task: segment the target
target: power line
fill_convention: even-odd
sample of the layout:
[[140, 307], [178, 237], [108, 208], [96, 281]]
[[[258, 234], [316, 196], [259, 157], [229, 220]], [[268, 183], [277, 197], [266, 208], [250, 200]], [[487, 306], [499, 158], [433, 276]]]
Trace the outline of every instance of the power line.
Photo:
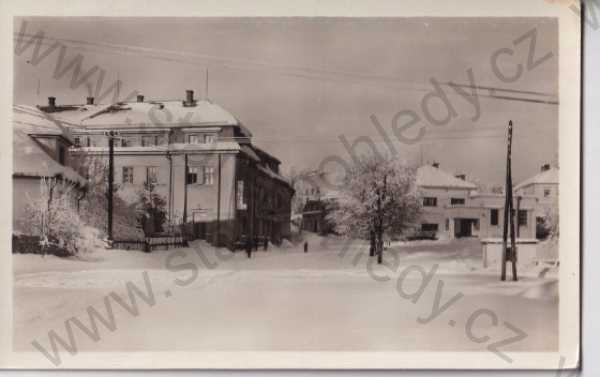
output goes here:
[[[193, 65], [198, 63], [189, 61], [183, 58], [171, 58], [162, 56], [148, 55], [148, 53], [187, 56], [198, 59], [210, 60], [221, 63], [220, 67], [224, 68], [241, 70], [260, 71], [269, 68], [269, 73], [273, 73], [311, 80], [325, 80], [336, 83], [357, 84], [347, 81], [354, 79], [362, 82], [366, 81], [371, 83], [375, 81], [383, 87], [396, 90], [428, 92], [432, 89], [426, 85], [403, 81], [395, 77], [376, 75], [369, 75], [317, 68], [293, 66], [246, 60], [225, 58], [202, 54], [136, 46], [93, 42], [81, 40], [49, 37], [45, 35], [42, 40], [39, 39], [34, 42], [47, 46], [54, 46], [56, 42], [52, 44], [43, 40], [60, 41], [70, 43], [95, 46], [101, 49], [98, 53], [106, 53], [120, 55], [128, 53], [140, 56], [140, 52], [146, 52], [145, 57], [149, 58]], [[555, 94], [536, 91], [509, 89], [496, 87], [461, 84], [453, 84], [449, 82], [439, 83], [446, 86], [465, 87], [477, 90], [488, 90], [490, 94], [477, 94], [481, 97], [512, 101], [517, 101], [546, 104], [557, 105], [558, 101], [517, 97], [505, 95], [496, 95], [495, 92], [501, 92], [527, 94], [555, 98]], [[19, 34], [15, 32], [14, 40], [22, 42], [23, 36], [36, 37], [30, 34]], [[402, 87], [397, 84], [408, 84], [410, 87]], [[234, 66], [240, 63], [244, 66]], [[81, 47], [73, 47], [75, 48], [86, 49]]]

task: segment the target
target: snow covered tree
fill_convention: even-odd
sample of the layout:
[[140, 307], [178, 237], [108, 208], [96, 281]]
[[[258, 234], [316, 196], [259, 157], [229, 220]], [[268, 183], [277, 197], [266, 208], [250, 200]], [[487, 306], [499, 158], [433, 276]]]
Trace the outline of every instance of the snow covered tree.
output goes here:
[[415, 182], [416, 178], [416, 170], [396, 159], [372, 157], [363, 157], [347, 171], [344, 180], [344, 186], [337, 204], [327, 216], [327, 220], [333, 223], [337, 232], [344, 235], [369, 239], [371, 243], [371, 256], [377, 253], [378, 263], [382, 263], [383, 243], [384, 234], [391, 235], [401, 233], [405, 228], [416, 220], [421, 210], [421, 206]]
[[545, 209], [544, 214], [543, 221], [543, 225], [549, 237], [554, 240], [558, 239], [559, 235], [559, 216], [558, 203], [554, 203], [556, 204], [550, 206]]
[[144, 185], [144, 189], [140, 191], [139, 204], [138, 202], [139, 220], [140, 224], [146, 235], [147, 236], [164, 231], [164, 226], [167, 219], [167, 214], [165, 209], [166, 205], [166, 200], [157, 192], [155, 183], [148, 182]]
[[[83, 176], [87, 178], [87, 189], [86, 194], [80, 204], [80, 215], [86, 223], [106, 233], [107, 219], [108, 214], [107, 205], [108, 200], [107, 193], [108, 181], [107, 183], [108, 163], [107, 158], [102, 156], [83, 156], [73, 159], [73, 167]], [[128, 201], [123, 199], [121, 193], [121, 188], [119, 184], [114, 184], [113, 207], [113, 235], [115, 239], [124, 240], [134, 240], [143, 238], [143, 233], [138, 226], [138, 222], [136, 210], [136, 203], [139, 196], [134, 192], [135, 199]]]
[[39, 195], [34, 198], [30, 198], [26, 207], [27, 219], [20, 226], [27, 234], [39, 237], [42, 254], [46, 254], [49, 249], [58, 247], [69, 255], [77, 254], [89, 240], [85, 238], [88, 236], [85, 223], [81, 219], [77, 210], [77, 202], [80, 197], [74, 185], [62, 179], [45, 177], [40, 179], [40, 188]]

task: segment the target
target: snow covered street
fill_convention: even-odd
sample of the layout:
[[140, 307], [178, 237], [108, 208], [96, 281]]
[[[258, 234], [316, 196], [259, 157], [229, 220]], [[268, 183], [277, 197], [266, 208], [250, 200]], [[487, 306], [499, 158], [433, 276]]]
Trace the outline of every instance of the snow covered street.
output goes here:
[[[81, 351], [253, 350], [402, 351], [481, 351], [497, 347], [500, 358], [504, 351], [552, 351], [558, 346], [558, 300], [556, 296], [556, 279], [550, 274], [543, 278], [525, 270], [519, 282], [500, 282], [496, 271], [482, 270], [478, 240], [418, 242], [393, 244], [386, 252], [387, 265], [379, 266], [369, 260], [367, 244], [357, 242], [347, 245], [344, 240], [324, 239], [311, 235], [309, 239], [309, 253], [302, 252], [302, 245], [256, 251], [249, 260], [245, 253], [216, 250], [202, 242], [194, 242], [190, 248], [156, 251], [150, 254], [135, 251], [101, 250], [80, 259], [63, 259], [51, 256], [13, 255], [15, 276], [14, 303], [14, 344], [17, 351], [35, 351], [33, 341], [52, 354], [48, 331], [54, 330], [55, 334]], [[66, 353], [55, 339], [59, 352]]]

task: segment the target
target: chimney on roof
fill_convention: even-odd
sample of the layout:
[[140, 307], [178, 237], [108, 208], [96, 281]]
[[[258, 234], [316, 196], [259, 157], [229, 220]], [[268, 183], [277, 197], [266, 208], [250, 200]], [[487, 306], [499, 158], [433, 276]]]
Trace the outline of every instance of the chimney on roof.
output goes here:
[[464, 181], [466, 180], [466, 174], [459, 174], [455, 175], [455, 177]]
[[192, 90], [186, 90], [186, 98], [182, 105], [185, 107], [189, 107], [194, 106], [196, 105], [196, 101], [194, 99], [194, 91]]
[[56, 98], [54, 97], [48, 97], [48, 106], [50, 109], [54, 109], [56, 106]]
[[546, 163], [547, 164], [543, 164], [541, 167], [541, 172], [547, 171], [550, 170], [550, 164]]
[[433, 167], [438, 168], [439, 168], [440, 164], [439, 162], [433, 162], [432, 165]]
[[144, 102], [144, 95], [140, 94], [138, 94], [137, 97], [137, 102], [142, 103], [140, 102]]
[[93, 105], [94, 103], [94, 97], [90, 96], [89, 95], [86, 99], [87, 103], [87, 105]]

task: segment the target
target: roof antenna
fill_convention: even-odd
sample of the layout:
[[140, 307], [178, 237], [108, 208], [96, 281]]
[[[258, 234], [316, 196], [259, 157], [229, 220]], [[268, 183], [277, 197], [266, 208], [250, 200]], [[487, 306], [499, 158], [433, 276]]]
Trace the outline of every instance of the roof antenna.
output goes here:
[[117, 83], [116, 81], [117, 86], [117, 90], [116, 103], [120, 103], [119, 102], [121, 86], [120, 76], [120, 72], [117, 72]]
[[209, 76], [208, 67], [206, 68], [205, 77], [205, 98], [208, 102], [209, 100], [208, 93], [208, 84]]

